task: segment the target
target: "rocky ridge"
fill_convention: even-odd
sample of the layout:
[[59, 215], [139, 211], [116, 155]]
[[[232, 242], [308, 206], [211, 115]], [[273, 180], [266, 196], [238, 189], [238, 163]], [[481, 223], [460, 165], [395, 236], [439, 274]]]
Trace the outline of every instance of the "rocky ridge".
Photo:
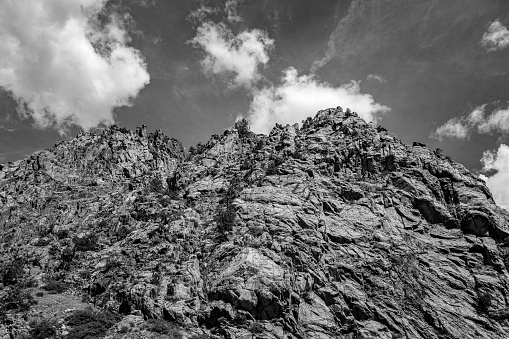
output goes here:
[[[3, 165], [0, 172], [0, 214], [1, 286], [0, 338], [35, 336], [33, 319], [49, 318], [34, 306], [24, 308], [5, 303], [16, 290], [28, 299], [41, 288], [56, 284], [64, 287], [55, 295], [78, 296], [97, 310], [121, 316], [95, 337], [118, 338], [448, 338], [509, 338], [508, 264], [509, 252], [509, 213], [496, 206], [484, 182], [438, 150], [432, 152], [419, 142], [409, 147], [381, 127], [374, 128], [352, 112], [339, 108], [323, 110], [299, 125], [275, 126], [268, 136], [253, 134], [244, 121], [186, 153], [179, 142], [158, 132], [149, 134], [143, 126], [134, 132], [114, 126], [99, 134], [85, 133], [13, 164]], [[80, 338], [64, 313], [52, 314], [54, 322], [49, 337]], [[163, 319], [174, 332], [155, 331], [145, 324], [151, 319]]]

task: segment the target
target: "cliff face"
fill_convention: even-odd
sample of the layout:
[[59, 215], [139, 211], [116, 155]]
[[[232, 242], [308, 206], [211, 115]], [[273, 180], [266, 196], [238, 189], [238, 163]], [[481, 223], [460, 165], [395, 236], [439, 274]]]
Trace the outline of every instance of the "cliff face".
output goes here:
[[[186, 154], [180, 143], [159, 133], [148, 135], [143, 127], [134, 132], [113, 127], [98, 135], [87, 133], [23, 160], [3, 167], [0, 173], [0, 212], [3, 288], [0, 292], [0, 302], [20, 284], [23, 293], [34, 293], [49, 284], [66, 286], [56, 294], [82, 297], [82, 301], [123, 316], [99, 335], [111, 338], [189, 337], [270, 338], [509, 338], [508, 270], [509, 214], [496, 206], [485, 184], [461, 165], [421, 144], [405, 145], [381, 128], [375, 129], [350, 111], [327, 109], [308, 119], [302, 126], [276, 126], [268, 136], [254, 135], [243, 122]], [[23, 320], [44, 317], [33, 309], [29, 310], [11, 307], [4, 313], [0, 333], [35, 333]], [[65, 313], [54, 312], [53, 317], [67, 319], [55, 326], [54, 336], [75, 332]], [[145, 325], [147, 319], [165, 319], [174, 331], [170, 334]]]

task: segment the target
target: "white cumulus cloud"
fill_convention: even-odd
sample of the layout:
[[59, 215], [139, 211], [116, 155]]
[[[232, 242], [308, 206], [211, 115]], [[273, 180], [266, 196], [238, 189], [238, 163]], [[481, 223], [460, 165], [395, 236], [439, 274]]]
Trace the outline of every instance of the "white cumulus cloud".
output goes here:
[[468, 138], [470, 133], [468, 127], [462, 119], [457, 118], [453, 118], [448, 121], [443, 125], [439, 127], [432, 133], [431, 137], [442, 141], [445, 137], [450, 138], [463, 139]]
[[503, 144], [499, 146], [496, 154], [492, 151], [485, 151], [481, 160], [483, 164], [483, 169], [486, 171], [496, 171], [496, 173], [490, 176], [483, 175], [482, 177], [493, 194], [495, 202], [500, 206], [508, 210], [509, 210], [509, 146]]
[[386, 106], [376, 103], [371, 95], [360, 93], [359, 82], [354, 82], [338, 87], [319, 81], [311, 75], [298, 75], [296, 68], [288, 68], [283, 73], [280, 85], [262, 88], [254, 92], [248, 118], [253, 131], [259, 133], [268, 133], [275, 123], [285, 124], [298, 122], [314, 114], [318, 111], [325, 108], [339, 106], [347, 107], [358, 113], [365, 121], [373, 121], [378, 113], [388, 112], [390, 108]]
[[[259, 72], [270, 62], [269, 54], [274, 47], [274, 42], [265, 31], [257, 29], [246, 29], [235, 35], [231, 28], [242, 20], [237, 11], [237, 7], [241, 4], [243, 0], [228, 0], [225, 4], [224, 9], [203, 7], [191, 13], [190, 17], [191, 21], [199, 23], [196, 36], [189, 42], [194, 46], [202, 49], [205, 53], [201, 62], [205, 73], [222, 77], [227, 79], [232, 87], [243, 87], [247, 89], [252, 99], [247, 117], [253, 131], [259, 133], [269, 133], [275, 123], [285, 124], [298, 122], [325, 108], [339, 106], [349, 107], [367, 121], [373, 121], [379, 113], [389, 112], [389, 107], [376, 103], [371, 95], [361, 93], [359, 83], [354, 81], [341, 86], [334, 86], [325, 82], [321, 82], [312, 75], [299, 75], [295, 68], [290, 67], [283, 71], [283, 75], [278, 85], [273, 84]], [[221, 11], [224, 15], [224, 22], [216, 23], [206, 18]], [[386, 81], [383, 77], [372, 75], [373, 80], [382, 82]]]
[[114, 122], [113, 108], [125, 105], [132, 105], [132, 100], [149, 81], [145, 61], [138, 51], [128, 46], [129, 37], [124, 26], [125, 18], [113, 15], [108, 25], [102, 27], [94, 20], [106, 4], [106, 0], [2, 0], [0, 4], [0, 86], [12, 93], [19, 103], [19, 111], [24, 117], [32, 117], [38, 127], [53, 127], [65, 130], [68, 125], [75, 124], [87, 130], [103, 123], [108, 124]]
[[498, 20], [494, 20], [490, 25], [485, 33], [483, 33], [482, 39], [480, 43], [489, 51], [494, 51], [503, 49], [509, 46], [509, 31], [506, 26], [505, 26]]
[[495, 111], [490, 115], [486, 118], [479, 121], [477, 128], [480, 133], [488, 133], [497, 132], [503, 134], [509, 133], [509, 108], [504, 109], [499, 109]]
[[480, 134], [488, 134], [495, 133], [504, 134], [509, 134], [509, 108], [500, 108], [495, 110], [488, 115], [486, 115], [486, 105], [482, 105], [473, 109], [468, 115], [461, 117], [456, 117], [451, 119], [431, 133], [430, 137], [437, 139], [441, 141], [445, 138], [467, 139], [474, 130], [475, 131]]
[[198, 27], [196, 36], [190, 41], [195, 46], [200, 47], [204, 50], [205, 54], [204, 58], [201, 62], [205, 72], [209, 74], [222, 75], [227, 76], [230, 81], [230, 85], [234, 87], [243, 86], [249, 88], [260, 79], [259, 67], [268, 64], [269, 58], [269, 54], [274, 42], [265, 31], [257, 29], [243, 31], [235, 36], [230, 29], [223, 23], [215, 23], [208, 21], [203, 23]]

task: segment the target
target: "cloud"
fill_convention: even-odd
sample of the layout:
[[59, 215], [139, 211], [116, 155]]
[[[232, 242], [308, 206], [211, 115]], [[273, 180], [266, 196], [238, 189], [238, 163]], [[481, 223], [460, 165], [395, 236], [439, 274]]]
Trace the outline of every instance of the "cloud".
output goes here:
[[205, 51], [205, 56], [201, 63], [206, 73], [217, 75], [223, 75], [227, 77], [233, 87], [242, 86], [249, 88], [261, 78], [259, 71], [259, 67], [267, 64], [269, 60], [269, 53], [275, 41], [270, 39], [265, 31], [257, 29], [243, 31], [235, 36], [230, 29], [223, 23], [215, 23], [208, 21], [198, 27], [196, 36], [190, 42], [196, 47], [200, 47]]
[[509, 108], [502, 109], [500, 108], [495, 110], [486, 117], [486, 105], [482, 105], [473, 109], [467, 116], [457, 117], [451, 119], [431, 133], [430, 137], [441, 141], [445, 138], [467, 139], [474, 130], [475, 131], [480, 134], [490, 134], [494, 133], [505, 134], [509, 134]]
[[464, 124], [463, 120], [457, 118], [453, 118], [445, 123], [445, 124], [439, 127], [432, 133], [430, 137], [442, 141], [446, 137], [448, 138], [465, 139], [469, 137], [469, 130], [468, 126]]
[[496, 171], [496, 173], [490, 176], [482, 175], [483, 180], [485, 180], [486, 184], [493, 194], [494, 199], [497, 204], [505, 209], [509, 210], [509, 146], [503, 144], [499, 146], [496, 154], [492, 151], [485, 151], [481, 160], [483, 164], [483, 171]]
[[314, 61], [311, 66], [310, 71], [313, 74], [317, 72], [322, 68], [336, 56], [341, 48], [345, 48], [346, 47], [341, 45], [340, 40], [344, 42], [345, 38], [349, 36], [348, 29], [359, 17], [363, 18], [363, 12], [367, 10], [374, 3], [378, 3], [378, 2], [359, 0], [353, 0], [350, 4], [347, 14], [341, 18], [341, 11], [336, 11], [334, 20], [337, 24], [333, 29], [330, 35], [325, 54], [322, 58]]
[[[269, 54], [274, 47], [274, 40], [270, 38], [266, 32], [258, 29], [244, 30], [235, 36], [230, 27], [243, 20], [237, 13], [237, 6], [241, 4], [244, 0], [228, 0], [223, 8], [214, 9], [206, 7], [202, 7], [192, 13], [189, 17], [193, 23], [199, 23], [196, 35], [190, 42], [194, 46], [203, 49], [205, 53], [201, 63], [206, 74], [222, 76], [227, 79], [232, 87], [245, 87], [252, 98], [247, 116], [252, 130], [258, 133], [269, 133], [275, 123], [287, 124], [297, 122], [306, 118], [327, 107], [345, 106], [355, 111], [367, 121], [373, 121], [380, 114], [388, 112], [390, 108], [374, 102], [372, 95], [361, 93], [359, 83], [354, 81], [338, 87], [318, 80], [312, 75], [299, 75], [295, 68], [290, 67], [283, 71], [283, 75], [278, 85], [273, 84], [260, 73], [261, 68], [269, 63]], [[212, 15], [220, 12], [224, 14], [223, 22], [216, 23], [209, 19]], [[387, 81], [382, 77], [378, 76], [377, 81]]]
[[118, 106], [132, 105], [132, 100], [149, 81], [144, 59], [137, 50], [128, 46], [129, 38], [124, 23], [126, 18], [114, 14], [106, 25], [99, 25], [96, 18], [106, 4], [106, 0], [37, 0], [9, 0], [0, 2], [0, 86], [12, 93], [19, 103], [19, 113], [24, 117], [31, 117], [38, 128], [53, 127], [64, 130], [71, 124], [77, 125], [87, 130], [103, 123], [109, 124], [114, 121], [112, 110]]
[[9, 128], [5, 126], [2, 124], [0, 124], [0, 130], [2, 130], [8, 132], [12, 132], [16, 131], [15, 129], [11, 128]]
[[441, 141], [445, 138], [456, 139], [466, 139], [470, 137], [471, 131], [477, 125], [483, 124], [484, 120], [484, 112], [486, 105], [482, 105], [473, 109], [467, 116], [461, 117], [456, 117], [449, 120], [443, 125], [439, 127], [433, 132], [431, 133], [430, 138], [439, 139], [437, 140]]
[[376, 119], [377, 114], [388, 112], [390, 108], [374, 102], [372, 95], [360, 93], [359, 83], [354, 81], [348, 84], [336, 88], [330, 84], [319, 81], [311, 75], [298, 75], [296, 68], [288, 68], [283, 73], [280, 85], [267, 87], [254, 91], [248, 118], [252, 130], [258, 133], [268, 133], [275, 123], [290, 124], [300, 121], [324, 108], [340, 106], [348, 107], [355, 111], [366, 121], [372, 121]]
[[242, 0], [228, 0], [225, 4], [225, 10], [227, 14], [227, 21], [233, 24], [241, 22], [242, 20], [241, 16], [238, 14], [237, 9], [238, 5], [239, 5], [244, 1]]
[[480, 133], [487, 134], [491, 133], [496, 132], [503, 134], [509, 133], [509, 108], [504, 109], [499, 109], [493, 112], [488, 118], [479, 120], [477, 123], [478, 132]]
[[378, 81], [380, 83], [386, 83], [388, 82], [386, 78], [380, 75], [374, 74], [370, 74], [367, 76], [367, 80], [370, 81]]
[[228, 0], [224, 3], [224, 7], [219, 7], [213, 8], [202, 3], [202, 5], [196, 9], [190, 12], [187, 18], [190, 22], [195, 23], [200, 23], [209, 20], [214, 15], [219, 14], [223, 14], [226, 22], [233, 25], [239, 23], [243, 21], [242, 17], [238, 13], [238, 6], [242, 4], [245, 0]]
[[486, 104], [475, 107], [471, 112], [470, 112], [464, 120], [465, 120], [468, 125], [473, 126], [477, 125], [482, 124], [485, 119], [485, 112]]
[[486, 32], [484, 32], [480, 44], [486, 48], [489, 52], [494, 51], [501, 50], [509, 46], [509, 30], [497, 19], [491, 23]]
[[210, 7], [205, 6], [201, 6], [195, 10], [191, 11], [187, 18], [187, 20], [194, 23], [203, 21], [208, 17], [213, 14], [215, 14], [219, 11], [216, 9], [214, 9]]

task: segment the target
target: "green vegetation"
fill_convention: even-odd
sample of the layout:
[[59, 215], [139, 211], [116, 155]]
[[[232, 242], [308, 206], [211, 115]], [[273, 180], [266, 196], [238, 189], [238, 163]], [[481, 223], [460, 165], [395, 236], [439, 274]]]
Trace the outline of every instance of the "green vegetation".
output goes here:
[[4, 290], [0, 296], [0, 316], [5, 315], [5, 311], [24, 312], [29, 310], [31, 306], [36, 303], [30, 293], [20, 287], [20, 285], [14, 285]]
[[221, 236], [224, 236], [226, 232], [232, 231], [236, 221], [236, 211], [233, 202], [235, 198], [239, 197], [240, 191], [241, 191], [240, 182], [237, 178], [233, 178], [230, 184], [223, 200], [218, 206], [216, 213], [216, 221], [218, 230]]
[[263, 333], [265, 331], [265, 327], [260, 323], [258, 322], [254, 322], [250, 325], [249, 330], [253, 333]]
[[25, 269], [28, 265], [30, 259], [26, 253], [22, 253], [20, 250], [16, 249], [13, 253], [4, 253], [0, 255], [0, 281], [4, 286], [17, 285], [21, 284], [23, 287], [27, 286], [31, 284], [30, 279]]
[[91, 232], [82, 237], [77, 237], [77, 236], [73, 238], [73, 243], [74, 241], [76, 251], [95, 251], [99, 249], [98, 241], [98, 237], [96, 233], [95, 232]]
[[176, 325], [170, 322], [160, 319], [148, 319], [145, 324], [145, 328], [150, 331], [158, 333], [167, 335], [171, 338], [177, 339], [181, 339], [182, 336]]
[[57, 334], [57, 328], [59, 328], [58, 322], [54, 319], [40, 319], [42, 320], [37, 320], [29, 322], [30, 329], [29, 334], [29, 338], [34, 339], [43, 339], [54, 338]]
[[237, 129], [239, 137], [242, 139], [245, 138], [250, 137], [252, 133], [250, 130], [249, 123], [244, 119], [241, 120], [237, 122], [236, 121], [235, 128]]
[[27, 268], [29, 264], [30, 260], [29, 256], [25, 253], [21, 253], [18, 249], [10, 253], [3, 253], [0, 257], [0, 282], [6, 287], [0, 291], [0, 323], [6, 323], [9, 313], [21, 313], [29, 311], [30, 307], [36, 303], [33, 297], [25, 288], [32, 286], [34, 282], [33, 278], [29, 275]]
[[120, 320], [120, 316], [109, 312], [95, 312], [89, 308], [84, 310], [79, 310], [74, 312], [65, 319], [65, 324], [72, 327], [65, 339], [91, 339], [100, 338], [114, 325]]
[[482, 292], [478, 293], [478, 310], [482, 313], [483, 313], [487, 314], [490, 308], [493, 304], [493, 295], [488, 292]]
[[161, 178], [157, 176], [154, 177], [149, 180], [149, 186], [148, 186], [150, 191], [159, 193], [163, 194], [166, 192], [166, 188]]
[[43, 288], [45, 290], [49, 292], [47, 293], [53, 294], [62, 293], [66, 291], [69, 287], [70, 286], [66, 283], [55, 279], [50, 279]]
[[304, 160], [304, 156], [303, 153], [297, 150], [292, 154], [293, 158], [300, 160]]
[[270, 157], [269, 163], [266, 172], [267, 175], [274, 175], [278, 173], [278, 169], [280, 165], [284, 162], [284, 159], [281, 157], [274, 155]]
[[191, 335], [190, 339], [211, 339], [212, 337], [208, 334], [196, 334], [192, 336]]

